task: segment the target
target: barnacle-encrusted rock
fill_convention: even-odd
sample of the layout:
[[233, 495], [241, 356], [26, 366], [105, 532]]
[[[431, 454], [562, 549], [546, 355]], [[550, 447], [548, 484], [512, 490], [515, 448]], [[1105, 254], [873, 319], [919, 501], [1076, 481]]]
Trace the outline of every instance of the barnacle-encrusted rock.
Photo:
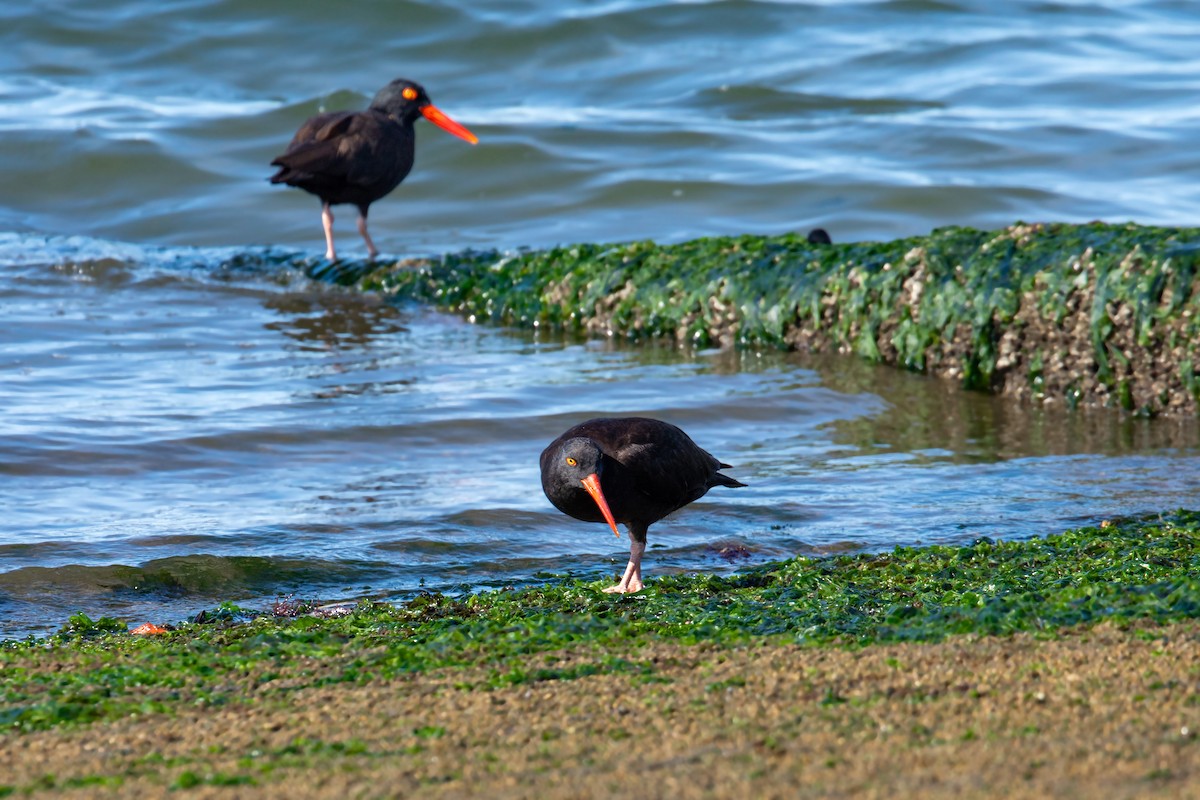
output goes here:
[[1118, 407], [1146, 414], [1197, 414], [1200, 304], [1193, 286], [1200, 258], [1200, 229], [1096, 224], [1020, 224], [998, 231], [943, 227], [927, 236], [884, 242], [813, 245], [801, 234], [702, 239], [678, 244], [579, 245], [519, 253], [463, 252], [428, 261], [398, 263], [355, 276], [360, 286], [428, 302], [499, 324], [560, 327], [592, 335], [634, 338], [663, 337], [701, 346], [782, 346], [804, 350], [841, 352], [960, 380], [965, 387], [1006, 393], [1044, 403]]

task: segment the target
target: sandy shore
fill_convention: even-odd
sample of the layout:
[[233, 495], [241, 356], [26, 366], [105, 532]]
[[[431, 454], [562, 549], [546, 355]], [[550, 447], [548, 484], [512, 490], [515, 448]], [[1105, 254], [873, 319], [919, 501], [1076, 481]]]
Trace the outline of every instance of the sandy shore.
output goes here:
[[[320, 662], [279, 663], [271, 673], [230, 687], [227, 703], [198, 706], [179, 696], [178, 712], [0, 737], [0, 794], [162, 797], [166, 791], [190, 797], [682, 797], [1200, 797], [1200, 622], [1188, 622], [1122, 629], [1110, 624], [1042, 639], [1033, 636], [956, 638], [940, 643], [877, 645], [854, 649], [768, 644], [736, 649], [661, 644], [629, 654], [652, 665], [646, 671], [483, 688], [484, 668], [445, 670], [398, 680], [370, 680], [279, 692], [299, 675], [308, 683]], [[531, 655], [528, 668], [594, 661], [594, 652]]]

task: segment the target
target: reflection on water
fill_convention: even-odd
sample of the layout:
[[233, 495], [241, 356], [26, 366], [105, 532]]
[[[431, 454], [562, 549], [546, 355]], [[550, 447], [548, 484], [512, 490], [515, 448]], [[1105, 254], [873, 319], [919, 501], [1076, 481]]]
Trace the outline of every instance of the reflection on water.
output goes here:
[[962, 391], [956, 381], [931, 378], [897, 369], [879, 369], [859, 359], [835, 357], [805, 357], [797, 361], [817, 371], [824, 385], [844, 393], [872, 392], [887, 400], [889, 407], [886, 413], [835, 422], [836, 439], [862, 454], [893, 452], [920, 453], [934, 449], [954, 461], [993, 461], [1013, 458], [1092, 454], [1114, 456], [1157, 451], [1194, 449], [1200, 441], [1200, 421], [1193, 418], [1148, 419], [1100, 409], [1083, 409], [1074, 412], [1019, 403], [985, 393]]
[[62, 259], [13, 267], [4, 292], [10, 325], [0, 330], [0, 454], [0, 637], [51, 631], [76, 609], [138, 621], [179, 619], [226, 599], [263, 606], [285, 593], [328, 600], [365, 596], [400, 599], [422, 588], [443, 591], [530, 583], [558, 573], [598, 578], [624, 567], [627, 543], [556, 512], [541, 494], [536, 458], [545, 444], [574, 422], [600, 414], [645, 414], [671, 420], [733, 467], [729, 473], [750, 485], [737, 493], [717, 491], [653, 528], [645, 567], [650, 577], [680, 571], [727, 573], [770, 559], [908, 544], [1033, 536], [1110, 516], [1195, 504], [1200, 468], [1195, 420], [1146, 421], [1111, 413], [1037, 409], [958, 389], [954, 384], [850, 359], [761, 351], [697, 351], [477, 327], [458, 319], [310, 282], [274, 268], [210, 271], [229, 254], [179, 250], [151, 268], [129, 260]]
[[332, 291], [308, 293], [292, 293], [268, 298], [263, 305], [279, 313], [280, 320], [264, 325], [269, 330], [275, 330], [293, 339], [303, 347], [324, 350], [336, 349], [347, 350], [364, 349], [372, 340], [406, 332], [403, 322], [404, 314], [394, 306], [373, 295], [363, 295]]

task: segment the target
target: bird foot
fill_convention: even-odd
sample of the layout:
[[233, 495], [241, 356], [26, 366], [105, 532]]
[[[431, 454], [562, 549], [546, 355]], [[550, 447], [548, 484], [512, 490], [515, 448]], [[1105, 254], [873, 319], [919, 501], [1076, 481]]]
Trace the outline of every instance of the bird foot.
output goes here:
[[607, 593], [636, 593], [645, 587], [641, 579], [640, 558], [637, 563], [631, 561], [625, 571], [620, 582], [603, 590]]

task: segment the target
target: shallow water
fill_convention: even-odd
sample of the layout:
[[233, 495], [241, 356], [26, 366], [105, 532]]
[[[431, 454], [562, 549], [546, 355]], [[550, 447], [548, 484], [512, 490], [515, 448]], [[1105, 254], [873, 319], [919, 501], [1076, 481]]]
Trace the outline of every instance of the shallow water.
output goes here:
[[[449, 316], [312, 283], [287, 265], [323, 252], [316, 199], [266, 182], [270, 162], [304, 118], [322, 108], [359, 107], [392, 76], [419, 78], [442, 108], [481, 136], [476, 148], [421, 124], [414, 174], [370, 212], [375, 240], [388, 253], [781, 231], [824, 226], [840, 241], [919, 234], [946, 223], [993, 227], [1018, 219], [1195, 224], [1200, 209], [1197, 14], [1186, 2], [864, 2], [346, 3], [198, 0], [176, 3], [70, 1], [0, 8], [0, 637], [55, 631], [74, 610], [161, 622], [180, 619], [225, 599], [261, 606], [286, 593], [329, 600], [529, 583], [551, 573], [596, 577], [622, 569], [628, 541], [556, 513], [541, 494], [535, 465], [542, 446], [570, 424], [595, 414], [651, 414], [679, 423], [751, 486], [719, 491], [652, 529], [646, 572], [723, 571], [797, 554], [1042, 534], [1116, 515], [1196, 504], [1197, 423], [1030, 409], [899, 371], [771, 352], [689, 352], [476, 327]], [[343, 255], [361, 254], [349, 209], [337, 219]]]

